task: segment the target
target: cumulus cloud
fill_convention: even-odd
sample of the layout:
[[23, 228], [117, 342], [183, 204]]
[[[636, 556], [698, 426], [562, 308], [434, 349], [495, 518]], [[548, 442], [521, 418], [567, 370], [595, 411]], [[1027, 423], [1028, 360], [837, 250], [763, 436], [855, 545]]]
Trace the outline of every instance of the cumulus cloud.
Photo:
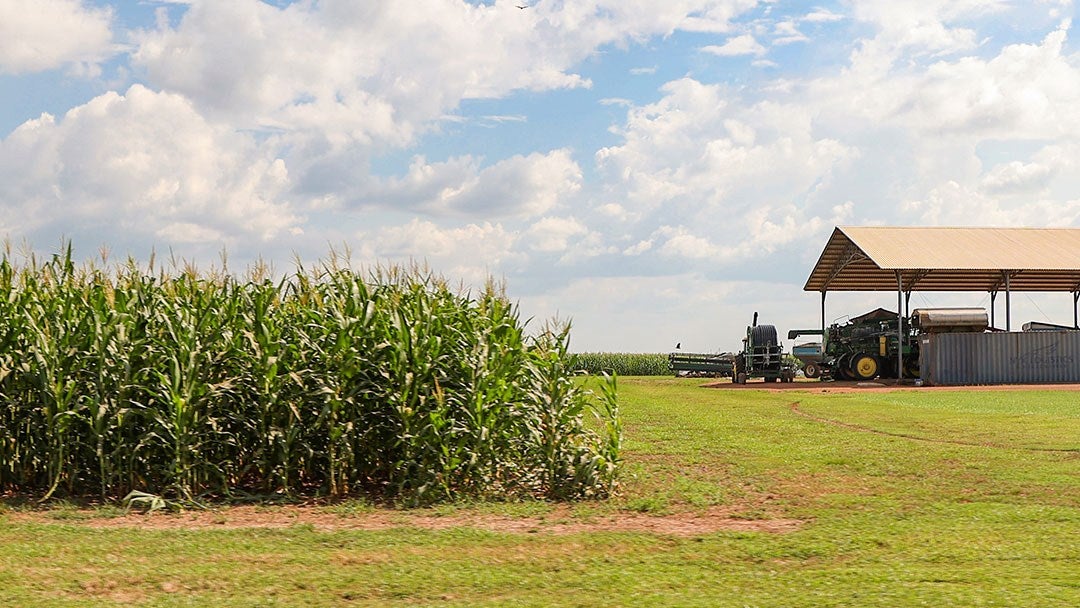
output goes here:
[[[886, 54], [893, 58], [869, 72], [861, 49], [852, 55], [850, 66], [832, 75], [796, 85], [787, 91], [788, 100], [812, 112], [817, 129], [860, 151], [850, 170], [831, 182], [832, 195], [858, 201], [852, 217], [856, 223], [996, 225], [1075, 225], [1075, 187], [1072, 143], [1080, 133], [1080, 120], [1073, 108], [1080, 97], [1080, 69], [1066, 49], [1069, 22], [1064, 22], [1034, 43], [1006, 44], [994, 53], [981, 49], [950, 58], [896, 62], [898, 46]], [[953, 21], [1003, 10], [999, 3], [972, 3], [950, 8], [932, 3], [926, 15], [948, 31]], [[940, 47], [931, 41], [899, 43], [907, 57], [931, 56]], [[980, 145], [988, 142], [1000, 152], [986, 162], [979, 156]], [[1042, 142], [1033, 154], [1030, 142]], [[880, 32], [874, 44], [884, 43]]]
[[180, 242], [240, 242], [246, 239], [263, 240], [300, 229], [301, 220], [281, 198], [289, 182], [283, 162], [260, 151], [251, 138], [226, 127], [209, 124], [181, 96], [154, 92], [136, 84], [123, 95], [107, 93], [71, 110], [59, 120], [49, 115], [25, 123], [0, 142], [0, 199], [5, 215], [18, 218], [18, 232], [27, 233], [42, 230], [68, 234], [75, 225], [94, 240], [128, 241], [133, 235], [157, 236]]
[[1025, 163], [1018, 161], [1014, 161], [996, 166], [986, 175], [981, 180], [982, 187], [991, 193], [1040, 190], [1045, 188], [1054, 172], [1052, 167], [1037, 163]]
[[609, 0], [570, 3], [540, 2], [524, 12], [505, 2], [484, 5], [436, 0], [355, 2], [343, 0], [291, 4], [282, 8], [254, 0], [194, 3], [175, 28], [167, 25], [138, 35], [134, 63], [144, 70], [153, 85], [186, 95], [212, 116], [224, 116], [252, 127], [314, 132], [340, 145], [347, 142], [403, 145], [464, 99], [497, 98], [516, 90], [542, 90], [591, 86], [588, 80], [569, 71], [604, 44], [624, 44], [680, 29], [723, 31], [731, 18], [754, 4], [746, 0], [672, 1], [663, 4]]
[[557, 217], [544, 217], [532, 225], [525, 233], [524, 237], [532, 250], [547, 253], [553, 253], [564, 252], [569, 246], [571, 239], [582, 236], [588, 233], [586, 226], [572, 217], [561, 218]]
[[772, 43], [776, 45], [783, 45], [801, 42], [806, 42], [811, 40], [799, 30], [797, 24], [792, 19], [776, 23], [773, 34], [777, 37], [773, 39]]
[[44, 71], [69, 66], [77, 73], [95, 75], [99, 70], [98, 65], [114, 52], [110, 27], [112, 13], [110, 9], [93, 7], [80, 0], [6, 0], [0, 3], [0, 73], [20, 74]]
[[544, 153], [534, 153], [526, 156], [516, 155], [482, 168], [479, 159], [470, 156], [456, 157], [443, 162], [430, 163], [423, 157], [414, 157], [406, 176], [371, 181], [352, 199], [351, 206], [421, 212], [434, 217], [529, 217], [542, 214], [556, 207], [562, 199], [578, 190], [582, 179], [581, 170], [568, 151], [563, 149]]
[[1011, 227], [1024, 226], [1075, 226], [1080, 220], [1080, 199], [1060, 201], [1040, 200], [1028, 201], [1018, 205], [1004, 204], [999, 200], [958, 182], [947, 182], [930, 190], [922, 199], [909, 201], [904, 204], [905, 211], [919, 218], [920, 222], [929, 225], [971, 225], [974, 217], [978, 225]]
[[1076, 99], [1080, 99], [1080, 72], [1062, 52], [1067, 30], [1061, 28], [1049, 34], [1040, 44], [1017, 44], [1008, 46], [997, 56], [988, 61], [970, 57], [951, 62], [937, 62], [915, 81], [894, 112], [919, 129], [950, 132], [965, 131], [987, 136], [1009, 136], [1023, 132], [1027, 138], [1053, 137], [1065, 134], [1080, 134], [1080, 117], [1075, 110]]
[[[792, 201], [813, 199], [816, 191], [837, 170], [858, 156], [858, 150], [835, 139], [815, 135], [813, 127], [813, 114], [808, 108], [774, 102], [740, 103], [725, 87], [684, 79], [665, 84], [663, 98], [655, 103], [629, 110], [621, 144], [598, 151], [597, 162], [620, 193], [621, 206], [640, 214], [642, 227], [659, 220], [673, 228], [647, 238], [641, 233], [632, 241], [658, 239], [658, 252], [695, 259], [737, 256], [766, 241], [769, 235], [753, 229], [756, 213], [789, 214]], [[818, 227], [811, 216], [797, 216], [805, 229]]]
[[703, 47], [701, 51], [720, 56], [727, 57], [745, 55], [755, 55], [759, 56], [764, 54], [766, 50], [751, 34], [745, 34], [730, 39], [722, 45], [711, 45]]
[[834, 13], [826, 9], [820, 8], [816, 8], [816, 9], [804, 15], [801, 19], [808, 22], [815, 23], [827, 23], [845, 20], [845, 16]]
[[431, 264], [437, 270], [475, 285], [481, 285], [488, 277], [524, 261], [525, 257], [513, 249], [521, 236], [501, 225], [487, 222], [445, 227], [430, 221], [415, 218], [403, 225], [386, 227], [371, 235], [360, 235], [360, 241], [367, 257], [375, 259], [401, 261], [407, 260], [420, 261]]
[[879, 30], [873, 38], [863, 40], [853, 56], [853, 63], [868, 69], [888, 65], [906, 55], [917, 57], [945, 55], [970, 50], [977, 46], [978, 40], [975, 30], [958, 24], [968, 19], [1001, 12], [1006, 6], [1004, 2], [997, 0], [871, 0], [853, 5], [853, 17], [858, 20], [871, 23]]

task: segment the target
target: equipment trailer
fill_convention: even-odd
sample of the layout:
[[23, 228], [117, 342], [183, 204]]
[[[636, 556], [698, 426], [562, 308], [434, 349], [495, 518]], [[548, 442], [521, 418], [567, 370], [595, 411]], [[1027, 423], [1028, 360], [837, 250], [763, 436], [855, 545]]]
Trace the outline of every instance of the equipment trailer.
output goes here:
[[732, 377], [735, 365], [734, 355], [730, 353], [716, 354], [705, 354], [679, 353], [669, 353], [669, 367], [676, 376], [687, 376], [696, 377], [700, 376], [717, 377]]

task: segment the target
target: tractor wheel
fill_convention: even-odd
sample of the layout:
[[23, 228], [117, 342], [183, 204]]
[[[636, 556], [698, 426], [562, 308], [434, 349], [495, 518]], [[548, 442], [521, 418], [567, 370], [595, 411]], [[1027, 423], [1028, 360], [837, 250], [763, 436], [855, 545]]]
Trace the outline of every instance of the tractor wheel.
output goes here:
[[858, 353], [850, 359], [849, 369], [855, 380], [871, 380], [877, 376], [881, 367], [879, 359], [874, 355], [863, 353]]
[[854, 379], [849, 370], [850, 355], [845, 353], [838, 356], [835, 360], [832, 369], [833, 378], [836, 380], [850, 380]]
[[919, 359], [912, 357], [908, 357], [904, 359], [904, 376], [910, 378], [919, 378], [920, 374]]
[[813, 378], [817, 378], [820, 376], [821, 372], [819, 365], [815, 362], [807, 362], [803, 369], [805, 377], [813, 379]]
[[880, 366], [879, 371], [879, 378], [886, 379], [893, 379], [897, 378], [895, 358], [883, 357], [885, 358], [879, 357]]

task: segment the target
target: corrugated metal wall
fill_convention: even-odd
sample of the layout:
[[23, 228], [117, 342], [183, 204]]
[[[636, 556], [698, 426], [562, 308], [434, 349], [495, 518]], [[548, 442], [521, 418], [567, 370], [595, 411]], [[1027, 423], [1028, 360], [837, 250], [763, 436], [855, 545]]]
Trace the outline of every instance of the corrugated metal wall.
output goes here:
[[924, 382], [935, 385], [952, 385], [1080, 382], [1080, 331], [1040, 331], [1036, 332], [972, 333], [947, 333], [920, 336], [920, 370]]

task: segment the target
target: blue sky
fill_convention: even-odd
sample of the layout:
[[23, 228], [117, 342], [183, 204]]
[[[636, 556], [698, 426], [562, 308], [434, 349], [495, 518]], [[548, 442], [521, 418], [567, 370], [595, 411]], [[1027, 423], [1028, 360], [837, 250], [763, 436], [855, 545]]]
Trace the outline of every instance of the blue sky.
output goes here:
[[[489, 275], [503, 280], [525, 317], [572, 319], [575, 350], [667, 351], [677, 342], [695, 351], [734, 350], [753, 312], [782, 329], [816, 324], [819, 298], [801, 287], [835, 225], [1080, 226], [1080, 68], [1072, 0], [907, 0], [821, 3], [744, 0], [553, 0], [466, 2], [461, 0], [260, 2], [256, 0], [204, 1], [0, 0], [0, 235], [46, 253], [66, 237], [88, 258], [105, 245], [116, 255], [146, 259], [155, 249], [210, 265], [225, 248], [234, 269], [261, 257], [286, 272], [295, 257], [310, 261], [347, 246], [357, 265], [420, 260], [454, 280], [477, 286]], [[1014, 321], [1071, 322], [1071, 297], [1027, 294], [1014, 298]], [[830, 319], [895, 305], [891, 293], [831, 296]], [[987, 305], [984, 294], [918, 294], [913, 305]]]

